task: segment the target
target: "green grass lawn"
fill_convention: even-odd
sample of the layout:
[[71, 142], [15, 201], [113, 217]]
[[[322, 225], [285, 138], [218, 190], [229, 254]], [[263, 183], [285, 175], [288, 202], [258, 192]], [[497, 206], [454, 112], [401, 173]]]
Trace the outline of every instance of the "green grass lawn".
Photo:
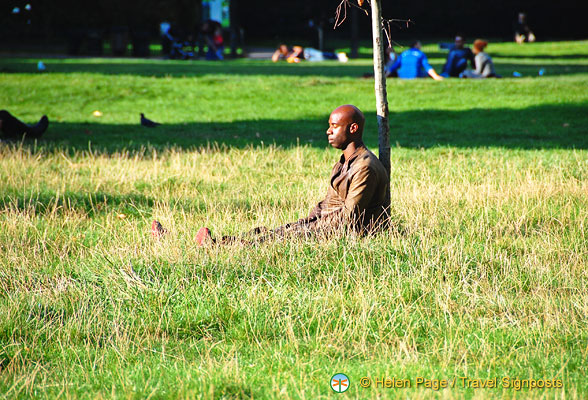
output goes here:
[[[199, 226], [208, 225], [215, 235], [234, 234], [260, 226], [277, 226], [304, 216], [325, 195], [330, 169], [340, 153], [327, 147], [325, 133], [329, 112], [340, 104], [353, 103], [367, 114], [366, 144], [378, 152], [373, 80], [359, 78], [372, 69], [369, 59], [294, 65], [247, 60], [221, 62], [75, 58], [44, 58], [48, 73], [36, 73], [37, 58], [0, 58], [0, 107], [31, 123], [46, 113], [52, 124], [38, 142], [0, 142], [0, 397], [275, 399], [364, 398], [586, 398], [588, 391], [588, 41], [531, 44], [491, 43], [488, 50], [504, 80], [388, 81], [391, 133], [391, 196], [395, 229], [372, 237], [278, 241], [254, 247], [197, 248], [193, 238]], [[504, 388], [502, 379], [560, 380], [562, 388], [524, 389]], [[334, 373], [346, 373], [352, 382], [347, 394], [335, 394], [328, 384]], [[455, 387], [436, 391], [416, 384], [417, 377], [455, 380]], [[374, 387], [380, 378], [410, 379], [412, 388], [396, 389]], [[163, 240], [152, 240], [148, 228], [155, 217], [171, 231]], [[499, 388], [466, 388], [460, 378], [497, 380]], [[439, 72], [445, 56], [433, 45], [424, 47]], [[153, 130], [139, 126], [140, 111], [164, 125]], [[371, 388], [360, 387], [361, 377], [371, 378]], [[513, 70], [524, 76], [512, 79]]]

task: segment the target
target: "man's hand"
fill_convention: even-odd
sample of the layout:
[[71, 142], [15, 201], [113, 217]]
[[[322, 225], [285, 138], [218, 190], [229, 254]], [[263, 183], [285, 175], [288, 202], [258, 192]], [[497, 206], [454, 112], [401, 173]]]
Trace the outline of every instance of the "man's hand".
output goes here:
[[432, 67], [431, 69], [427, 71], [427, 72], [431, 78], [435, 79], [437, 81], [442, 81], [443, 79], [443, 77], [437, 73]]
[[435, 70], [431, 68], [431, 69], [427, 71], [430, 76], [435, 80], [440, 81], [444, 79], [443, 77], [437, 74]]

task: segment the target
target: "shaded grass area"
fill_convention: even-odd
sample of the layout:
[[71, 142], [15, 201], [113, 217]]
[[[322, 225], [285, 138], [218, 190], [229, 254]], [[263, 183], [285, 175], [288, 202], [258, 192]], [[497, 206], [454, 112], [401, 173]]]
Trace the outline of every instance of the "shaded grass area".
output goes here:
[[[427, 110], [391, 112], [392, 145], [409, 148], [426, 148], [445, 146], [465, 148], [488, 147], [498, 147], [520, 149], [588, 149], [588, 135], [585, 128], [588, 123], [587, 105], [579, 104], [562, 105], [547, 105], [522, 109], [497, 108], [493, 109], [447, 110]], [[252, 146], [277, 145], [287, 147], [303, 144], [325, 149], [326, 135], [321, 133], [325, 128], [325, 118], [307, 118], [301, 121], [255, 119], [230, 122], [206, 122], [170, 124], [154, 129], [148, 129], [136, 124], [66, 123], [58, 122], [52, 123], [50, 132], [33, 146], [39, 149], [68, 148], [72, 151], [81, 151], [89, 149], [112, 152], [135, 151], [147, 148], [162, 150], [173, 147], [187, 150], [199, 148], [216, 147], [219, 151], [231, 147], [244, 148]], [[371, 122], [370, 131], [365, 136], [366, 145], [375, 149], [379, 143]], [[368, 119], [375, 122], [375, 113], [365, 113]], [[288, 134], [293, 124], [297, 125], [296, 132]]]
[[[335, 398], [328, 381], [337, 372], [347, 373], [352, 383], [347, 398], [585, 398], [588, 388], [586, 361], [588, 356], [587, 235], [588, 218], [587, 73], [564, 69], [569, 66], [581, 68], [584, 42], [515, 47], [496, 43], [496, 51], [506, 56], [527, 55], [515, 68], [546, 55], [560, 56], [561, 74], [534, 78], [475, 81], [388, 81], [392, 133], [391, 186], [393, 229], [375, 236], [279, 241], [252, 247], [197, 248], [193, 238], [200, 226], [210, 226], [214, 235], [238, 234], [258, 226], [277, 226], [304, 216], [325, 194], [331, 166], [340, 152], [326, 148], [325, 134], [328, 112], [341, 103], [355, 103], [367, 113], [366, 143], [375, 150], [377, 143], [372, 81], [350, 77], [369, 63], [287, 66], [241, 61], [220, 64], [106, 60], [64, 60], [49, 74], [29, 73], [30, 60], [0, 59], [0, 105], [30, 123], [46, 112], [53, 122], [42, 140], [0, 143], [0, 393], [7, 398], [271, 398]], [[477, 389], [460, 385], [439, 391], [413, 386], [416, 376], [431, 378], [559, 379], [562, 389]], [[411, 389], [360, 388], [360, 377], [412, 379]], [[152, 240], [148, 226], [157, 217], [170, 232], [161, 240]], [[164, 124], [155, 130], [138, 126], [139, 111]]]
[[[275, 76], [270, 79], [255, 75], [210, 75], [191, 77], [172, 77], [113, 76], [101, 74], [59, 73], [42, 75], [18, 73], [2, 75], [3, 86], [2, 105], [27, 122], [34, 122], [42, 114], [47, 114], [52, 122], [48, 132], [36, 145], [42, 148], [70, 148], [74, 151], [92, 148], [102, 151], [138, 150], [150, 146], [160, 150], [171, 147], [187, 149], [215, 144], [242, 148], [248, 145], [276, 144], [287, 147], [301, 143], [323, 148], [327, 145], [324, 134], [329, 111], [342, 103], [354, 103], [367, 114], [366, 141], [372, 147], [377, 143], [373, 103], [373, 81], [363, 79], [290, 76]], [[454, 146], [458, 147], [559, 148], [586, 148], [587, 103], [585, 75], [477, 81], [467, 80], [447, 80], [443, 82], [390, 80], [388, 85], [392, 144], [404, 147]], [[140, 111], [164, 125], [155, 129], [142, 128], [138, 123]], [[236, 63], [233, 67], [252, 72], [256, 69]], [[96, 109], [102, 113], [101, 117], [92, 116]], [[267, 68], [281, 68], [266, 62]]]

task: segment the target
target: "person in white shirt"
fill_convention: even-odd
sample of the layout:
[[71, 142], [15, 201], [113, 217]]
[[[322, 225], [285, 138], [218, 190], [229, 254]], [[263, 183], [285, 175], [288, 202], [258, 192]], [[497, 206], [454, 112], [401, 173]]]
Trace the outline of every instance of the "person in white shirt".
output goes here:
[[478, 39], [474, 41], [473, 47], [475, 70], [468, 69], [461, 74], [460, 77], [465, 78], [474, 78], [481, 79], [479, 78], [499, 77], [496, 73], [492, 59], [484, 50], [488, 44], [488, 42], [484, 40]]

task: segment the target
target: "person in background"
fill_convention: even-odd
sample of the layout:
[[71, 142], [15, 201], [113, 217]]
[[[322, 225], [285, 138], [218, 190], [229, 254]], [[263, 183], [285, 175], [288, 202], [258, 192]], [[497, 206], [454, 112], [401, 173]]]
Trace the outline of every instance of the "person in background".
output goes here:
[[475, 70], [471, 70], [469, 69], [463, 72], [459, 77], [468, 78], [482, 78], [499, 77], [495, 72], [494, 66], [493, 62], [491, 58], [484, 50], [488, 44], [488, 42], [480, 39], [475, 39], [473, 46], [473, 52], [475, 55], [474, 59], [475, 65]]
[[385, 60], [386, 64], [385, 66], [386, 70], [387, 70], [392, 67], [392, 66], [398, 57], [398, 55], [393, 47], [394, 46], [389, 45], [385, 50]]
[[300, 46], [294, 46], [291, 50], [286, 44], [281, 44], [272, 56], [272, 61], [277, 62], [281, 60], [285, 60], [289, 63], [298, 63], [303, 60], [312, 61], [337, 60], [341, 62], [347, 62], [348, 58], [346, 54], [342, 52], [336, 53], [321, 51], [310, 47], [304, 48]]
[[528, 26], [525, 13], [519, 12], [517, 21], [513, 24], [515, 41], [520, 44], [527, 42], [534, 42], [536, 39], [534, 33], [531, 31], [529, 26]]
[[222, 26], [219, 22], [212, 20], [207, 20], [202, 24], [201, 31], [205, 39], [207, 46], [208, 50], [206, 54], [206, 60], [223, 60], [224, 42], [223, 35]]
[[283, 60], [289, 63], [297, 63], [304, 59], [304, 48], [300, 46], [295, 46], [291, 49], [285, 44], [281, 44], [272, 56], [272, 61], [277, 62]]
[[396, 59], [392, 65], [386, 69], [387, 76], [394, 76], [395, 74], [402, 79], [412, 79], [425, 77], [428, 75], [436, 80], [441, 80], [444, 78], [439, 75], [436, 72], [428, 62], [426, 55], [421, 50], [422, 45], [420, 41], [416, 40], [411, 44], [411, 48], [401, 53]]
[[[392, 66], [398, 57], [398, 54], [397, 54], [392, 46], [388, 46], [385, 50], [385, 71], [388, 71]], [[370, 72], [371, 73], [367, 73], [363, 74], [362, 78], [372, 78], [374, 77], [374, 73]], [[388, 77], [398, 77], [397, 71], [392, 72], [394, 73], [386, 73], [387, 78]]]
[[449, 51], [446, 62], [440, 75], [444, 77], [459, 77], [462, 72], [466, 70], [468, 61], [469, 61], [473, 69], [474, 66], [474, 57], [470, 48], [464, 45], [464, 36], [458, 34], [455, 38], [454, 46]]

